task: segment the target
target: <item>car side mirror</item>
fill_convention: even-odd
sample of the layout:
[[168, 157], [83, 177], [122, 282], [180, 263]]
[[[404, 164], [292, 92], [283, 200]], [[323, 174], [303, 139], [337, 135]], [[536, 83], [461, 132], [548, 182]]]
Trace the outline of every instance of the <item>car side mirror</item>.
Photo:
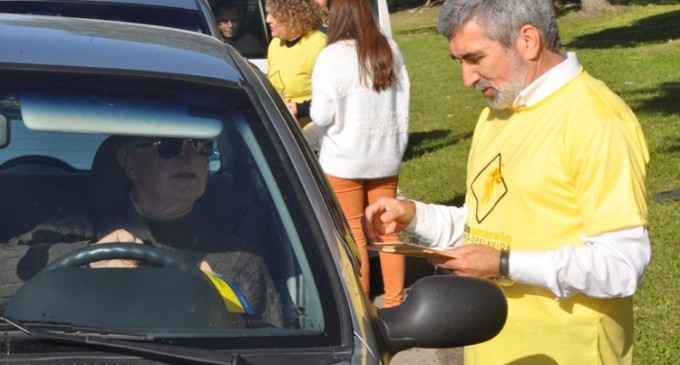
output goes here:
[[464, 346], [484, 342], [496, 336], [504, 326], [507, 316], [507, 300], [502, 289], [489, 280], [476, 278], [445, 275], [424, 277], [416, 282], [403, 303], [396, 307], [378, 310], [379, 328], [387, 342], [387, 346], [394, 353], [413, 347], [432, 348], [447, 348]]
[[7, 117], [1, 114], [0, 115], [0, 148], [6, 147], [8, 145], [10, 132], [9, 125]]

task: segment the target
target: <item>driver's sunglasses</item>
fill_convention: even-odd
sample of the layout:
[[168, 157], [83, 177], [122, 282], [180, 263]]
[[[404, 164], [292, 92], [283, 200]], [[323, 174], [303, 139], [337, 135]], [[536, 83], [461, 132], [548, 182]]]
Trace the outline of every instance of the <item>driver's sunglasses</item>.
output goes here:
[[151, 146], [155, 147], [159, 156], [164, 159], [171, 159], [179, 155], [187, 144], [191, 145], [195, 152], [206, 157], [210, 156], [214, 150], [214, 143], [213, 139], [198, 139], [196, 140], [192, 139], [170, 138], [161, 138], [154, 141], [146, 142], [141, 142], [133, 144], [136, 147], [147, 147]]

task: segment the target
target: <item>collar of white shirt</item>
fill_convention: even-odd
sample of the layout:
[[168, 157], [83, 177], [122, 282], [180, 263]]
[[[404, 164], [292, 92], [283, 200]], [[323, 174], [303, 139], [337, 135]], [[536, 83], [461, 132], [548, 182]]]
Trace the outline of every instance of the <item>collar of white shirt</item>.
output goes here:
[[513, 103], [513, 108], [526, 107], [532, 106], [545, 98], [554, 92], [576, 76], [581, 70], [581, 66], [575, 53], [569, 51], [566, 55], [566, 59], [542, 75], [522, 90]]

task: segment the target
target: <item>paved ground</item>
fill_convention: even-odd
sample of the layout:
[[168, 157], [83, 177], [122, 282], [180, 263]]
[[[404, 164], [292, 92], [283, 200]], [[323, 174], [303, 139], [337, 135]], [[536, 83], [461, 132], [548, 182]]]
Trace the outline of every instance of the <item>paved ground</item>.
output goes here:
[[[414, 348], [398, 353], [392, 360], [390, 365], [462, 365], [463, 361], [462, 348], [444, 349], [435, 349]], [[434, 269], [424, 259], [416, 258], [407, 258], [407, 266], [406, 285], [410, 286], [421, 277], [434, 274]], [[382, 284], [380, 280], [379, 261], [376, 254], [371, 257], [371, 286], [373, 290], [379, 294], [382, 290]], [[382, 296], [378, 295], [374, 299], [375, 306], [382, 307]]]
[[463, 363], [462, 348], [448, 349], [433, 349], [414, 348], [398, 353], [391, 361], [390, 365], [462, 365]]

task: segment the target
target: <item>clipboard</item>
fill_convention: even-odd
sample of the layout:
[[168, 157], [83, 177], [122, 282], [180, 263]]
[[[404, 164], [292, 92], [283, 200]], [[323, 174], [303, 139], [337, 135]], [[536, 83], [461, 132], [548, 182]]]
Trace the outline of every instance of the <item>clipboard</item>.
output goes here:
[[367, 250], [389, 253], [399, 254], [412, 257], [431, 258], [444, 258], [449, 259], [458, 258], [458, 256], [442, 250], [428, 247], [426, 247], [415, 244], [403, 242], [388, 242], [386, 243], [376, 243], [367, 245]]

